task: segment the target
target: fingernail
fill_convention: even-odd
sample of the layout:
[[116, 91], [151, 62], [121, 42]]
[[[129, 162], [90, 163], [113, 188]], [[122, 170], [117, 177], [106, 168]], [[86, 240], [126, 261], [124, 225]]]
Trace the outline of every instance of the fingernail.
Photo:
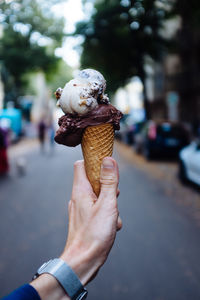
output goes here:
[[112, 169], [114, 168], [114, 165], [112, 160], [108, 158], [105, 158], [103, 161], [102, 166], [103, 168], [107, 168]]

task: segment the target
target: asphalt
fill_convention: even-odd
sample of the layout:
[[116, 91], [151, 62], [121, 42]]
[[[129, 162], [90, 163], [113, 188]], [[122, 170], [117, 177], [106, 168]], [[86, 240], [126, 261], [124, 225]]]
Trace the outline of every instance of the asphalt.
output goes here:
[[[120, 169], [120, 191], [119, 204], [120, 214], [123, 221], [123, 228], [117, 235], [115, 244], [106, 263], [99, 272], [95, 280], [88, 285], [89, 294], [88, 299], [103, 300], [113, 299], [120, 300], [128, 299], [135, 300], [200, 300], [200, 227], [193, 214], [188, 213], [188, 205], [183, 205], [184, 189], [179, 185], [175, 185], [175, 180], [168, 181], [157, 173], [148, 170], [139, 164], [130, 161], [125, 148], [121, 149], [119, 145], [115, 147], [114, 156], [118, 161]], [[0, 179], [0, 298], [23, 283], [29, 282], [37, 267], [50, 258], [58, 256], [61, 252], [65, 243], [67, 232], [67, 202], [70, 198], [73, 173], [73, 162], [82, 157], [80, 148], [71, 149], [66, 147], [57, 146], [54, 153], [41, 154], [36, 144], [11, 152], [11, 171], [9, 176]], [[21, 157], [26, 164], [24, 175], [19, 176], [17, 166]], [[178, 194], [166, 192], [176, 186]], [[194, 191], [187, 190], [192, 198]], [[196, 197], [200, 200], [199, 194], [195, 193]]]

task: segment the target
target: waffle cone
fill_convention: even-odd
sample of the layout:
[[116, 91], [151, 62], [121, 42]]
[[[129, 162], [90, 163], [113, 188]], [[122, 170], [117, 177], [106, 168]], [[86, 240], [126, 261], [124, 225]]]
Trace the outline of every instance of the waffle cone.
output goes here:
[[85, 129], [81, 143], [84, 160], [86, 172], [88, 178], [92, 186], [93, 190], [98, 198], [100, 191], [100, 176], [101, 164], [104, 157], [111, 156], [113, 151], [114, 135], [114, 129], [112, 124], [103, 124], [101, 125], [93, 126], [89, 126]]

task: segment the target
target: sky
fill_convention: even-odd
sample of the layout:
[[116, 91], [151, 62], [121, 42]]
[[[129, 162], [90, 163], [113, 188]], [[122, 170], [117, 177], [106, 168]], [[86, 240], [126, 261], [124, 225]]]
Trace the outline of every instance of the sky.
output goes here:
[[[59, 15], [64, 17], [66, 21], [65, 30], [66, 33], [72, 33], [75, 29], [75, 24], [80, 21], [84, 20], [88, 20], [92, 12], [93, 7], [92, 3], [88, 3], [87, 2], [86, 7], [83, 8], [82, 1], [80, 0], [68, 0], [68, 1], [55, 5], [52, 7], [52, 11], [57, 15]], [[67, 63], [69, 65], [74, 68], [78, 68], [79, 66], [79, 62], [80, 54], [75, 50], [72, 48], [78, 45], [83, 41], [81, 37], [73, 38], [75, 37], [68, 37], [64, 42], [62, 47], [57, 49], [56, 50], [56, 55], [61, 56]]]

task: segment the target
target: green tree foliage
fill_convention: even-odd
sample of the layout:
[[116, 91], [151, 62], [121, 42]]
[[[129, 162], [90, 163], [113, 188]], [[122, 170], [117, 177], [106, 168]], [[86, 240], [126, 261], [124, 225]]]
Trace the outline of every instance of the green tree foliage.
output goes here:
[[160, 58], [164, 49], [164, 39], [160, 36], [159, 32], [162, 27], [163, 21], [166, 17], [166, 9], [161, 0], [120, 0], [99, 0], [96, 1], [94, 13], [91, 18], [90, 22], [83, 22], [78, 24], [75, 33], [84, 36], [83, 51], [81, 61], [83, 67], [91, 67], [96, 68], [104, 74], [108, 81], [108, 88], [110, 92], [115, 91], [119, 86], [123, 86], [133, 75], [138, 75], [144, 83], [145, 78], [144, 63], [145, 57], [149, 56], [156, 60]]
[[[24, 83], [24, 74], [34, 71], [41, 70], [48, 72], [56, 68], [59, 59], [54, 54], [55, 48], [61, 45], [63, 36], [64, 20], [60, 18], [55, 18], [50, 12], [49, 6], [57, 1], [48, 1], [48, 10], [46, 6], [46, 1], [20, 0], [14, 0], [12, 1], [0, 1], [0, 17], [3, 30], [3, 34], [0, 40], [0, 60], [2, 65], [3, 79], [5, 83], [5, 91], [8, 98], [14, 97], [16, 98], [18, 94], [23, 92], [22, 90]], [[11, 83], [8, 87], [8, 76], [10, 83], [12, 80], [12, 89], [10, 90]]]
[[63, 60], [60, 60], [58, 63], [56, 72], [49, 72], [47, 76], [48, 82], [49, 85], [52, 92], [55, 92], [58, 87], [59, 87], [63, 88], [67, 82], [73, 78], [72, 74], [73, 72], [72, 68], [66, 64]]

